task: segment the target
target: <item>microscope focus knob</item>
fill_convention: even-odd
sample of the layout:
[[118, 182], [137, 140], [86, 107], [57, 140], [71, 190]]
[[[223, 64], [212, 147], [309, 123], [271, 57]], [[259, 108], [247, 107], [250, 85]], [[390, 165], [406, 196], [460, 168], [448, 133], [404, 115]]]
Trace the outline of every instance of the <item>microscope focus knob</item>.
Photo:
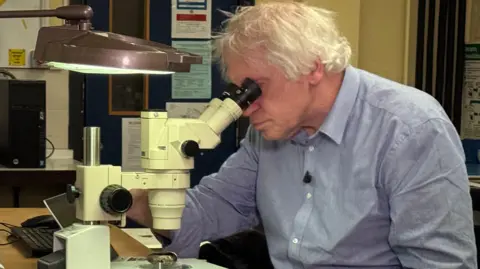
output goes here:
[[181, 147], [183, 154], [184, 154], [188, 157], [192, 157], [196, 156], [199, 152], [200, 150], [199, 146], [197, 142], [190, 140], [186, 140], [188, 141], [183, 142]]
[[119, 185], [108, 185], [102, 192], [100, 196], [100, 204], [103, 210], [108, 213], [113, 214], [119, 214], [127, 212], [131, 207], [133, 203], [133, 198], [130, 192], [126, 189]]
[[81, 194], [80, 190], [73, 185], [72, 184], [68, 184], [67, 186], [66, 193], [66, 197], [68, 202], [70, 203], [74, 203], [76, 198], [77, 199], [80, 195]]

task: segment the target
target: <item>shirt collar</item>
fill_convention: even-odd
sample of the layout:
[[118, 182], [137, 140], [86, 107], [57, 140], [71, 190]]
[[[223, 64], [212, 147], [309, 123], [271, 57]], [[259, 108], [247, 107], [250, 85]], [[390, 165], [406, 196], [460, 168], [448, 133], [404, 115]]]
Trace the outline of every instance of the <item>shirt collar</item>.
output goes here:
[[348, 120], [356, 100], [360, 84], [358, 71], [353, 66], [348, 66], [345, 71], [343, 82], [335, 100], [334, 104], [331, 110], [328, 114], [325, 121], [321, 126], [319, 131], [328, 136], [339, 145], [342, 141]]
[[359, 89], [359, 75], [357, 70], [353, 66], [348, 66], [345, 71], [344, 78], [341, 87], [331, 110], [328, 114], [324, 122], [314, 135], [309, 136], [303, 129], [293, 138], [293, 142], [296, 143], [304, 144], [321, 133], [331, 138], [335, 143], [340, 144], [343, 138], [345, 129], [348, 122], [349, 116], [353, 108]]

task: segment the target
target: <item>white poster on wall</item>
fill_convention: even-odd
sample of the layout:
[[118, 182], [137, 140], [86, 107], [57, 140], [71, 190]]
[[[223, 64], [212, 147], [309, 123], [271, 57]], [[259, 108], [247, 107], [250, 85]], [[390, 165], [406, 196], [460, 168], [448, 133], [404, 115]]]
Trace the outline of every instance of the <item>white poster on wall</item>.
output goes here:
[[463, 93], [462, 124], [461, 133], [462, 139], [480, 139], [480, 44], [467, 44], [465, 47], [465, 68], [463, 88]]
[[212, 0], [172, 0], [172, 22], [171, 24], [172, 38], [207, 39], [211, 39], [211, 10]]

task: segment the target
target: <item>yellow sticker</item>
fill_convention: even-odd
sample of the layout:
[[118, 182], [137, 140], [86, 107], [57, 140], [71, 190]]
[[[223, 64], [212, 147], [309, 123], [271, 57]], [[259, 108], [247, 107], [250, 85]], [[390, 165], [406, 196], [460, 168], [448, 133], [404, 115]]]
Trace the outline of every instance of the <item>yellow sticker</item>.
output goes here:
[[6, 1], [7, 0], [0, 0], [0, 6], [4, 4]]
[[25, 49], [9, 49], [9, 66], [25, 66]]

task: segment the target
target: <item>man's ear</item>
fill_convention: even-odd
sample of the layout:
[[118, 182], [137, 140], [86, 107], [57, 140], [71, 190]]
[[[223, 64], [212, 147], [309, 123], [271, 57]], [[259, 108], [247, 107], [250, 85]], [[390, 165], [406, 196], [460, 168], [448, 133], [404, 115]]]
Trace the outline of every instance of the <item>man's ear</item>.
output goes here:
[[312, 85], [318, 85], [324, 76], [324, 65], [320, 60], [316, 60], [314, 64], [315, 64], [315, 66], [314, 68], [308, 76], [308, 82]]

